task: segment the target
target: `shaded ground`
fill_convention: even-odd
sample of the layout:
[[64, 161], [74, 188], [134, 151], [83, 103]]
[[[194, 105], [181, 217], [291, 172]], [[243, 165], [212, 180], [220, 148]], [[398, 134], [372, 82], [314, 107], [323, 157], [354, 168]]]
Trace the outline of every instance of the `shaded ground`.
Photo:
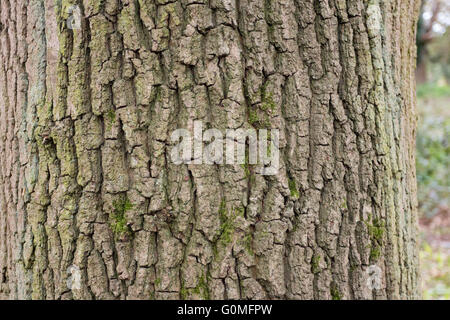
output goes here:
[[450, 299], [450, 216], [448, 208], [443, 210], [431, 218], [423, 218], [420, 220], [421, 236], [421, 249], [420, 253], [422, 276], [423, 299]]

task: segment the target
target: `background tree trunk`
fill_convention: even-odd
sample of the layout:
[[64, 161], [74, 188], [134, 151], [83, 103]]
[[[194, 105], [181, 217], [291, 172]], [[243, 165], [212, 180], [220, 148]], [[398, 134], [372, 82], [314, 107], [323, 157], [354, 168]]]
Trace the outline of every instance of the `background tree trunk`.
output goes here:
[[[417, 229], [414, 132], [415, 128], [415, 26], [420, 1], [408, 0], [180, 0], [87, 0], [81, 1], [1, 0], [0, 38], [0, 298], [27, 299], [176, 299], [181, 298], [240, 299], [248, 298], [329, 299], [418, 298]], [[275, 128], [280, 130], [281, 168], [277, 176], [260, 176], [249, 165], [174, 165], [170, 160], [170, 133], [177, 128], [192, 128], [194, 119], [214, 128]], [[72, 5], [79, 5], [83, 16], [80, 30], [67, 28]], [[370, 265], [381, 268], [381, 286], [373, 291], [367, 284]]]

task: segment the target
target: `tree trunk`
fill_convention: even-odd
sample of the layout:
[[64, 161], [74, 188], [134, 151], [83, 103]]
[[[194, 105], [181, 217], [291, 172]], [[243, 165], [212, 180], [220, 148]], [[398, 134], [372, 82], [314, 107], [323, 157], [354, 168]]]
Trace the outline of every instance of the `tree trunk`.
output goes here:
[[[415, 28], [419, 0], [180, 0], [1, 0], [0, 93], [0, 299], [406, 299], [419, 297], [415, 163]], [[265, 128], [280, 130], [280, 169], [275, 176], [258, 175], [253, 165], [174, 164], [170, 159], [172, 131], [181, 127], [190, 130], [195, 119], [212, 129]], [[82, 18], [78, 26], [78, 8]]]

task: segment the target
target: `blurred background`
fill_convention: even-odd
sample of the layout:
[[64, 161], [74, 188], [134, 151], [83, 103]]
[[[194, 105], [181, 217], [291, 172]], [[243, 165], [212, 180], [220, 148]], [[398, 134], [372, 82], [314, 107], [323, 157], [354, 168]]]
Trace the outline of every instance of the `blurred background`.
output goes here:
[[418, 48], [417, 57], [417, 91], [418, 113], [417, 146], [417, 171], [420, 224], [420, 253], [422, 273], [423, 299], [450, 299], [450, 209], [449, 205], [450, 185], [450, 50], [450, 0], [422, 0], [421, 15], [418, 23], [417, 44]]

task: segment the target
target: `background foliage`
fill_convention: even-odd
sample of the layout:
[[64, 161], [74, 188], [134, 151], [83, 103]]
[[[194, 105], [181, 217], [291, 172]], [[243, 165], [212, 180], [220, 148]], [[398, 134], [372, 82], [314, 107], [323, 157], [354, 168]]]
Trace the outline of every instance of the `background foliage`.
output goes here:
[[421, 248], [420, 254], [421, 262], [423, 297], [427, 299], [450, 299], [450, 211], [449, 207], [450, 185], [450, 41], [450, 2], [443, 0], [423, 0], [422, 11], [418, 26], [417, 96], [418, 100], [417, 158], [417, 173], [420, 220]]

